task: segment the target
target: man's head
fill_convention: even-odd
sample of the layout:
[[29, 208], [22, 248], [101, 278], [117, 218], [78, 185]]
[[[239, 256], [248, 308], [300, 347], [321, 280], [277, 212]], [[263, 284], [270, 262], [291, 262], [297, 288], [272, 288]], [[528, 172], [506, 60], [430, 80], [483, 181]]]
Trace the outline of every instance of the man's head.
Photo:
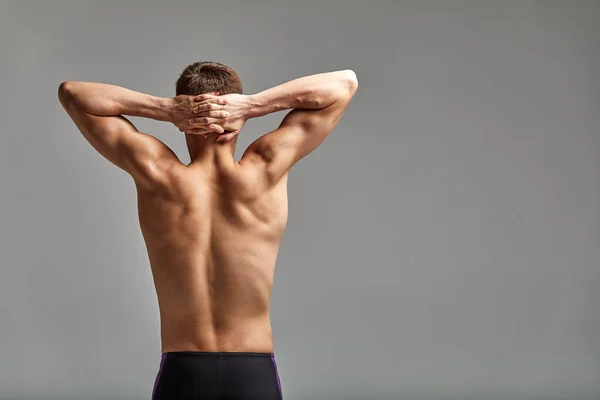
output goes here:
[[195, 95], [210, 92], [218, 92], [222, 95], [233, 93], [242, 94], [242, 83], [240, 77], [233, 69], [225, 65], [215, 62], [206, 61], [193, 63], [186, 67], [177, 81], [176, 86], [176, 95], [184, 94], [191, 95]]
[[[232, 68], [216, 62], [204, 61], [193, 63], [186, 67], [178, 79], [176, 85], [176, 95], [197, 95], [210, 92], [219, 92], [220, 96], [234, 93], [238, 94], [242, 94], [242, 84], [239, 75]], [[201, 152], [200, 148], [209, 143], [214, 143], [211, 141], [198, 140], [198, 136], [191, 134], [185, 134], [186, 141], [192, 160]], [[237, 140], [237, 136], [230, 141], [234, 150]]]

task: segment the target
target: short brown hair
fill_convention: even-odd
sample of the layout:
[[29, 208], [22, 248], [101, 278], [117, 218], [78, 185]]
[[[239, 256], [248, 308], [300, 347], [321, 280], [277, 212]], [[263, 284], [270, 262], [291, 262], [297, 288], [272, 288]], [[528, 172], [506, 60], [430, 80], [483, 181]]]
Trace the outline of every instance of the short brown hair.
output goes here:
[[207, 61], [201, 61], [191, 64], [186, 67], [177, 81], [176, 86], [176, 95], [184, 94], [193, 95], [217, 91], [222, 95], [232, 93], [242, 93], [242, 83], [238, 74], [231, 68], [225, 65], [215, 62]]

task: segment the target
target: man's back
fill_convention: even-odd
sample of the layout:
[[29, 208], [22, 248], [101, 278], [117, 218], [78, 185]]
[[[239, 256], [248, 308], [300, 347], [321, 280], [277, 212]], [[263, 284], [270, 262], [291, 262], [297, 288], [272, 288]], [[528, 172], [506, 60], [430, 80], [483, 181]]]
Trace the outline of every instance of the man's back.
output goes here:
[[242, 165], [232, 159], [227, 164], [182, 165], [170, 170], [168, 176], [154, 188], [138, 188], [138, 205], [140, 226], [146, 243], [160, 308], [162, 347], [164, 352], [178, 350], [213, 351], [242, 351], [273, 352], [273, 342], [269, 317], [269, 302], [278, 250], [287, 220], [287, 175], [272, 187], [259, 180], [252, 166]]

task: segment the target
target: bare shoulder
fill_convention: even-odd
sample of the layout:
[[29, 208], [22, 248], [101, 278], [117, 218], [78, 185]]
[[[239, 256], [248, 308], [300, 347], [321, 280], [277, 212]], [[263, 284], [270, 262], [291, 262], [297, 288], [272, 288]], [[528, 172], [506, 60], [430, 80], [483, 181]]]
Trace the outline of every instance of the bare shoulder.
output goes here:
[[240, 161], [236, 161], [231, 172], [231, 182], [235, 187], [236, 192], [241, 196], [249, 200], [258, 197], [263, 193], [272, 189], [277, 184], [270, 178], [268, 167], [268, 163], [265, 164], [264, 155], [257, 153], [250, 154], [247, 152]]
[[277, 139], [284, 140], [277, 136], [267, 134], [257, 139], [248, 146], [238, 164], [243, 172], [242, 175], [246, 178], [258, 184], [264, 189], [271, 187], [277, 186], [280, 180], [287, 177], [288, 171], [277, 171], [277, 165], [273, 162], [277, 159], [276, 144]]
[[175, 191], [184, 184], [186, 177], [186, 166], [178, 160], [175, 162], [167, 163], [162, 165], [161, 168], [153, 167], [151, 173], [148, 174], [145, 179], [138, 179], [134, 177], [134, 181], [138, 192], [153, 197], [172, 197]]

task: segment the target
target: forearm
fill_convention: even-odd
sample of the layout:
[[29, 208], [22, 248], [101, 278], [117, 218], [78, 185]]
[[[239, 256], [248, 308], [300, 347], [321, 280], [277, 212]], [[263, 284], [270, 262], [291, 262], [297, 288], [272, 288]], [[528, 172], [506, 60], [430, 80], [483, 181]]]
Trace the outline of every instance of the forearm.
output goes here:
[[296, 79], [258, 93], [249, 96], [249, 103], [248, 118], [254, 118], [278, 111], [295, 108], [312, 109], [320, 109], [328, 107], [344, 96], [356, 83], [356, 74], [350, 70], [343, 70], [312, 75]]
[[76, 82], [70, 81], [61, 83], [59, 90], [59, 96], [73, 106], [93, 115], [102, 116], [128, 115], [154, 119], [162, 121], [168, 121], [169, 117], [166, 105], [168, 99], [157, 97], [116, 86], [107, 84], [90, 82]]

